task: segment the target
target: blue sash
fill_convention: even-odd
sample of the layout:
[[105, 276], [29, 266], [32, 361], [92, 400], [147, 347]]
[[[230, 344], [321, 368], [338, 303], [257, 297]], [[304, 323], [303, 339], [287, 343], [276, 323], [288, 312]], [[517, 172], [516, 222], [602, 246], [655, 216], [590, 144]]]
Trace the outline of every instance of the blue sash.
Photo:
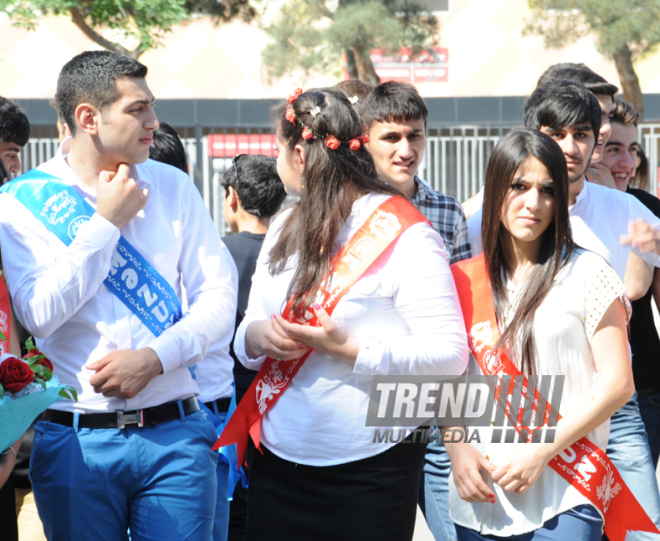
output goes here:
[[[163, 331], [178, 321], [182, 315], [181, 305], [173, 288], [138, 252], [122, 235], [113, 252], [110, 271], [104, 283], [144, 324], [155, 336], [159, 336]], [[0, 192], [12, 195], [20, 202], [50, 231], [68, 247], [73, 241], [80, 227], [89, 221], [95, 210], [79, 193], [70, 186], [64, 184], [56, 177], [37, 170], [33, 170], [1, 187]]]

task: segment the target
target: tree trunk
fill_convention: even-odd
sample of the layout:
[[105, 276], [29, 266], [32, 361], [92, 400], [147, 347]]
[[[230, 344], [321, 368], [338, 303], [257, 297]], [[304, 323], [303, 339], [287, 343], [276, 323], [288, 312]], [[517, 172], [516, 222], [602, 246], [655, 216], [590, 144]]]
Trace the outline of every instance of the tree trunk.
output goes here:
[[136, 60], [147, 50], [142, 48], [142, 43], [135, 49], [131, 51], [116, 43], [108, 40], [96, 32], [87, 24], [83, 15], [79, 10], [72, 6], [69, 10], [72, 21], [89, 39], [101, 46], [107, 50], [116, 52], [130, 57]]
[[359, 79], [359, 75], [358, 73], [354, 55], [352, 50], [346, 48], [345, 52], [346, 60], [346, 67], [349, 75], [349, 79]]
[[631, 52], [627, 45], [612, 56], [616, 67], [622, 88], [625, 100], [630, 103], [636, 108], [640, 115], [640, 121], [644, 119], [644, 110], [643, 97], [640, 86], [638, 77], [633, 66]]
[[359, 80], [366, 83], [376, 86], [380, 84], [380, 80], [374, 69], [373, 65], [370, 58], [370, 51], [357, 47], [353, 47], [352, 50], [354, 57]]

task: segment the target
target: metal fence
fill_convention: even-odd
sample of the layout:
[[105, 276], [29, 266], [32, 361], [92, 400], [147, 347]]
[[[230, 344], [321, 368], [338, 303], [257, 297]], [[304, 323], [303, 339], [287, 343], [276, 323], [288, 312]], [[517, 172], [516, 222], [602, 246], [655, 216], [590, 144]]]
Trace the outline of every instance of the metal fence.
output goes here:
[[[503, 136], [517, 126], [485, 126], [473, 125], [451, 126], [437, 126], [429, 125], [425, 157], [418, 174], [427, 180], [437, 191], [454, 196], [462, 202], [482, 188], [486, 165], [493, 148]], [[235, 129], [196, 131], [192, 129], [179, 130], [189, 158], [190, 174], [198, 187], [206, 205], [214, 220], [220, 236], [226, 234], [226, 225], [223, 218], [222, 205], [224, 194], [221, 184], [222, 174], [231, 167], [231, 157], [213, 157], [211, 138], [219, 135], [230, 136], [261, 135], [270, 132], [266, 127]], [[658, 195], [658, 157], [660, 153], [660, 124], [643, 124], [639, 126], [639, 140], [645, 149], [649, 162], [649, 183], [648, 192]], [[55, 137], [31, 138], [21, 153], [24, 171], [33, 168], [53, 157], [57, 150], [59, 142]]]

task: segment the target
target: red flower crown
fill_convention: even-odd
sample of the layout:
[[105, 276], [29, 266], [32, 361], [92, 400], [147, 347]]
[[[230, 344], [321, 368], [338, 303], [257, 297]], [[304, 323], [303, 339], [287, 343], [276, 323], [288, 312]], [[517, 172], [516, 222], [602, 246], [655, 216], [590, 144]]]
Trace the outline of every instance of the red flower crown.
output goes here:
[[[302, 137], [304, 140], [317, 139], [324, 139], [326, 146], [333, 150], [338, 149], [343, 143], [333, 135], [329, 134], [323, 138], [312, 131], [309, 127], [299, 120], [293, 108], [293, 104], [304, 91], [300, 88], [296, 88], [287, 98], [288, 103], [286, 109], [285, 118], [295, 126], [298, 123], [303, 126]], [[362, 145], [369, 142], [369, 136], [365, 132], [362, 136], [352, 139], [344, 144], [348, 144], [351, 151], [357, 151]]]

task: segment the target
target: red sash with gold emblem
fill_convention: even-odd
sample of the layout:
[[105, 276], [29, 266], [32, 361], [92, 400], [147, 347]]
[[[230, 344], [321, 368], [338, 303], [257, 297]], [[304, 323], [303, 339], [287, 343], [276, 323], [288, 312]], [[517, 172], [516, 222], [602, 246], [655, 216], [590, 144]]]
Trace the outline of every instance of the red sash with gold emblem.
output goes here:
[[[625, 483], [620, 474], [605, 452], [585, 437], [583, 437], [553, 458], [549, 463], [550, 467], [568, 482], [602, 512], [605, 517], [605, 531], [611, 541], [624, 541], [627, 531], [641, 531], [660, 533]], [[470, 349], [484, 375], [510, 375], [513, 384], [515, 379], [522, 382], [524, 396], [528, 385], [527, 379], [503, 351], [494, 352], [493, 348], [500, 336], [497, 323], [483, 254], [451, 266], [468, 333]], [[498, 404], [507, 404], [506, 398], [513, 389], [499, 386], [495, 394]], [[516, 415], [513, 423], [518, 432], [526, 434], [528, 427], [521, 426]], [[547, 400], [536, 391], [533, 402], [549, 405]], [[548, 417], [547, 410], [543, 418]]]
[[10, 305], [10, 299], [4, 276], [0, 275], [0, 331], [4, 334], [5, 338], [3, 341], [0, 336], [0, 353], [8, 353], [9, 351], [10, 334], [11, 330]]
[[[331, 275], [324, 280], [316, 300], [330, 316], [338, 302], [350, 288], [378, 258], [406, 229], [415, 224], [428, 221], [410, 203], [400, 196], [390, 198], [379, 206], [333, 259], [331, 263]], [[260, 431], [261, 419], [265, 412], [272, 408], [310, 354], [310, 349], [299, 358], [291, 361], [278, 361], [270, 357], [265, 360], [255, 379], [229, 421], [213, 449], [237, 443], [238, 464], [244, 464], [248, 433], [252, 438], [256, 447], [260, 449]], [[305, 325], [321, 326], [316, 317], [310, 310], [303, 320], [296, 319], [292, 312], [290, 299], [281, 316], [289, 321]]]

